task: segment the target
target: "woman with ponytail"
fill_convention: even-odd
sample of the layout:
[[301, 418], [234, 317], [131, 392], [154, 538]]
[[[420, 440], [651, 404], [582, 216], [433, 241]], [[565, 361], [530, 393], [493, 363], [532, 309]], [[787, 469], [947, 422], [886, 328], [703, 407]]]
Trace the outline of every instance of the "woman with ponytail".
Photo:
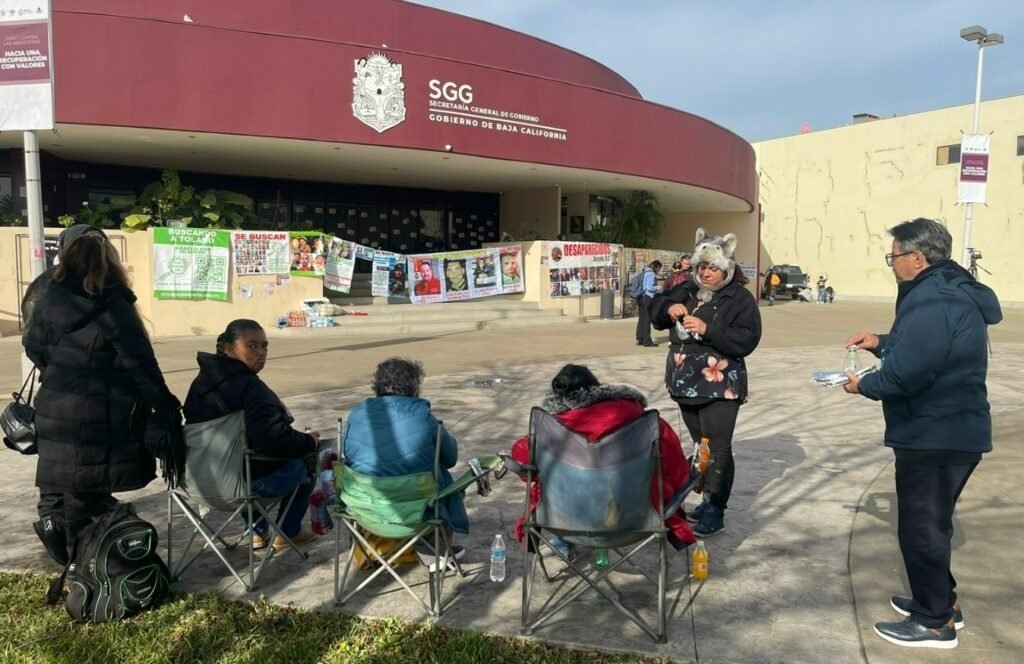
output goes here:
[[[311, 531], [302, 529], [302, 524], [314, 486], [304, 459], [315, 452], [320, 441], [316, 433], [301, 433], [292, 427], [294, 419], [280, 399], [258, 376], [267, 361], [269, 343], [265, 331], [255, 320], [236, 319], [217, 337], [215, 354], [200, 352], [196, 356], [201, 371], [190, 387], [184, 406], [184, 414], [188, 424], [209, 421], [243, 410], [249, 449], [270, 460], [251, 460], [253, 487], [257, 494], [270, 497], [285, 495], [299, 487], [298, 492], [286, 510], [283, 501], [278, 518], [282, 532], [296, 544], [304, 543], [315, 537]], [[268, 525], [261, 519], [254, 524], [252, 536], [254, 548], [265, 548]], [[275, 549], [287, 548], [284, 538], [276, 538], [272, 544]]]

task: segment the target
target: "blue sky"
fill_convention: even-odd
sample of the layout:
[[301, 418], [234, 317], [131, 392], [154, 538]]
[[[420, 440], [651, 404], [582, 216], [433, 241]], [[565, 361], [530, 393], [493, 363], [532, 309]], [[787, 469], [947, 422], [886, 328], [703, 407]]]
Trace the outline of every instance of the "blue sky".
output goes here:
[[889, 117], [974, 102], [978, 46], [959, 39], [960, 28], [977, 24], [1004, 35], [1007, 43], [985, 49], [983, 100], [1024, 94], [1024, 0], [885, 0], [797, 2], [793, 0], [700, 2], [677, 0], [417, 0], [421, 3], [476, 18], [538, 37], [593, 58], [628, 79], [646, 99], [700, 115], [755, 141], [798, 133], [805, 122], [815, 131], [849, 124], [853, 114], [865, 112]]

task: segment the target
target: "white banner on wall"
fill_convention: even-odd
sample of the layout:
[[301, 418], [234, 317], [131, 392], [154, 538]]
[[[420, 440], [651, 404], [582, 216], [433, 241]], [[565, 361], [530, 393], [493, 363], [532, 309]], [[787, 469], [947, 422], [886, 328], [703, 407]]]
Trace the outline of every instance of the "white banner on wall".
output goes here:
[[960, 174], [958, 193], [958, 203], [986, 203], [987, 178], [990, 142], [990, 134], [964, 134], [961, 149]]
[[50, 4], [47, 0], [0, 0], [0, 131], [48, 130], [54, 128], [52, 69], [49, 32]]

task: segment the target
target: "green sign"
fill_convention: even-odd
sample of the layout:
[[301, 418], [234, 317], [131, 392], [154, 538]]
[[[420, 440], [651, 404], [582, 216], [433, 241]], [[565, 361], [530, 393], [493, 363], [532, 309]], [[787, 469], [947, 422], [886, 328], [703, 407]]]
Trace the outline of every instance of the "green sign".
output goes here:
[[228, 294], [228, 277], [230, 261], [231, 233], [227, 231], [183, 227], [179, 228], [160, 228], [153, 228], [154, 256], [154, 296], [159, 299], [203, 299], [226, 301]]

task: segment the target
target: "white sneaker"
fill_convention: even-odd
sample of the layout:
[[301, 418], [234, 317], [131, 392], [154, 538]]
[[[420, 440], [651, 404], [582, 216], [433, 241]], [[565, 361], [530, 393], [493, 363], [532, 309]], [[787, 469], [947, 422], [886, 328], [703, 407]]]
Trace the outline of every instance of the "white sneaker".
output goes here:
[[[416, 555], [423, 566], [427, 567], [430, 573], [437, 573], [437, 567], [434, 555], [427, 553], [416, 551]], [[466, 549], [460, 545], [453, 545], [454, 559], [460, 561], [463, 557]], [[446, 565], [448, 569], [454, 570], [454, 564], [448, 560], [448, 555], [442, 555], [441, 559]]]

